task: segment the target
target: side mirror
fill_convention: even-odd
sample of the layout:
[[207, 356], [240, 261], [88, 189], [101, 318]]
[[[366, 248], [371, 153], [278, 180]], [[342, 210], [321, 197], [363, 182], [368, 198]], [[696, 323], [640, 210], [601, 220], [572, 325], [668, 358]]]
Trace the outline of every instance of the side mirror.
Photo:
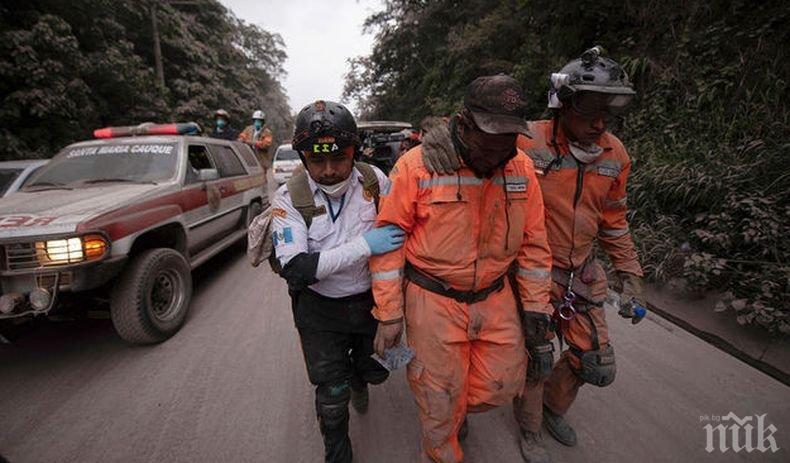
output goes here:
[[199, 181], [210, 181], [219, 179], [219, 172], [215, 169], [199, 169]]

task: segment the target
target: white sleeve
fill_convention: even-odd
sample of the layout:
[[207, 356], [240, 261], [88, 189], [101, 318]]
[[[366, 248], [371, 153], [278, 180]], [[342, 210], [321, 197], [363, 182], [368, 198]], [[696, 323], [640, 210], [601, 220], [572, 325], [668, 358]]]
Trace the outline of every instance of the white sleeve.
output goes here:
[[357, 264], [371, 256], [369, 247], [363, 236], [358, 236], [357, 238], [329, 250], [321, 251], [316, 272], [316, 278], [320, 280], [325, 277], [333, 273]]
[[293, 206], [290, 197], [287, 192], [287, 186], [284, 185], [278, 189], [272, 202], [272, 229], [275, 254], [283, 267], [295, 256], [301, 253], [308, 253], [307, 226], [299, 213]]

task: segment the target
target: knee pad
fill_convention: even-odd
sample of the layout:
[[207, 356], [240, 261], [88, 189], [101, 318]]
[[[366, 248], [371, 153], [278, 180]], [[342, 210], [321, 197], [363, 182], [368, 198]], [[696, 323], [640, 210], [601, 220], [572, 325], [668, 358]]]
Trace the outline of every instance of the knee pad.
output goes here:
[[526, 378], [530, 381], [538, 381], [547, 378], [551, 373], [553, 366], [553, 357], [554, 347], [552, 343], [547, 342], [536, 346], [529, 347], [528, 351], [529, 357]]
[[350, 388], [348, 382], [332, 385], [322, 385], [317, 388], [316, 395], [316, 411], [322, 428], [329, 429], [334, 429], [342, 426], [347, 423], [349, 415], [348, 409], [348, 405], [350, 398]]
[[599, 387], [604, 387], [609, 385], [614, 381], [616, 373], [616, 367], [614, 350], [611, 345], [608, 345], [601, 349], [593, 351], [583, 352], [576, 354], [580, 361], [581, 367], [577, 374], [580, 379], [586, 383], [592, 384]]

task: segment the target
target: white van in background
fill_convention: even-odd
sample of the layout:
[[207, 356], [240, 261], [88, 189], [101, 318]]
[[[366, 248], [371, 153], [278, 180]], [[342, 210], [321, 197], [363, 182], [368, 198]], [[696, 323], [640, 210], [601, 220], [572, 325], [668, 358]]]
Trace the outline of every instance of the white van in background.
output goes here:
[[301, 160], [297, 151], [293, 150], [291, 144], [282, 144], [277, 149], [274, 155], [273, 162], [273, 175], [276, 182], [281, 185], [288, 181], [296, 168], [302, 165]]

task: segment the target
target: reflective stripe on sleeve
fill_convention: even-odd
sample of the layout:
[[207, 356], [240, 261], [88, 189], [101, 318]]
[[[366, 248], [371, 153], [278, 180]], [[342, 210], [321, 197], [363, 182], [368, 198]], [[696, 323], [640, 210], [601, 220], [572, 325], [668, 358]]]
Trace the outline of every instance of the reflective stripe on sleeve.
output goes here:
[[627, 202], [627, 196], [624, 196], [624, 197], [618, 200], [611, 200], [607, 199], [604, 205], [605, 209], [618, 209], [626, 206]]
[[524, 277], [537, 280], [544, 280], [550, 278], [550, 272], [546, 270], [540, 269], [534, 269], [519, 267], [518, 271], [518, 275]]
[[383, 281], [397, 279], [402, 277], [404, 273], [403, 267], [395, 270], [379, 272], [372, 272], [371, 277], [372, 275], [372, 280], [377, 281]]
[[629, 231], [628, 227], [624, 227], [626, 228], [616, 229], [601, 229], [599, 233], [601, 235], [609, 237], [619, 237], [627, 234]]

